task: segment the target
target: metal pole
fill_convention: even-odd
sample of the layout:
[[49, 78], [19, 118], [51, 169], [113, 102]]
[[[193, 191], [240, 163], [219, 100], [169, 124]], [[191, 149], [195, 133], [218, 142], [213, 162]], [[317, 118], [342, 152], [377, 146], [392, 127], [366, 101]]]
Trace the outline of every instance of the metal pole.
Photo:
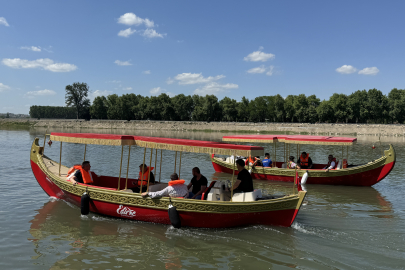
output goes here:
[[162, 148], [161, 150], [161, 156], [160, 163], [159, 178], [159, 184], [161, 180], [161, 174], [162, 160]]
[[59, 176], [61, 176], [61, 162], [62, 148], [62, 140], [60, 143], [60, 154], [59, 169]]
[[233, 192], [234, 178], [235, 173], [235, 169], [236, 159], [234, 159], [233, 173], [232, 177], [231, 192], [231, 196], [230, 200], [232, 203]]
[[179, 167], [179, 173], [178, 176], [180, 180], [181, 168], [181, 164], [182, 152], [180, 151]]
[[144, 167], [146, 152], [146, 146], [144, 149], [144, 154], [142, 166], [142, 172], [141, 176], [139, 180], [141, 180], [140, 194], [141, 192], [142, 194], [143, 181], [142, 177], [143, 178], [144, 171]]
[[148, 192], [149, 188], [150, 176], [151, 170], [152, 158], [153, 154], [153, 150], [151, 147], [150, 161], [148, 173], [147, 189], [146, 192]]
[[275, 141], [275, 164], [276, 166], [275, 167], [277, 168], [277, 163], [276, 159], [277, 155], [276, 157], [277, 145]]
[[86, 152], [87, 144], [85, 144], [84, 157], [83, 161], [87, 160], [86, 159]]
[[126, 191], [127, 187], [128, 175], [129, 171], [130, 157], [131, 145], [129, 145], [128, 161], [127, 166], [126, 180], [125, 189]]
[[155, 149], [155, 164], [154, 169], [155, 179], [156, 177], [156, 172], [157, 168], [156, 170], [157, 164], [157, 149]]
[[44, 152], [46, 140], [47, 128], [44, 135], [44, 141], [43, 146], [42, 157], [44, 154]]
[[297, 167], [295, 167], [295, 174], [294, 181], [293, 190], [293, 194], [295, 194], [295, 192], [297, 188], [296, 189], [297, 177]]
[[[342, 161], [341, 161], [343, 165], [344, 152], [344, 148], [342, 145]], [[342, 168], [343, 168], [343, 167], [342, 166]]]
[[347, 147], [347, 163], [348, 161], [348, 145]]
[[119, 192], [120, 188], [120, 182], [122, 167], [123, 153], [123, 148], [124, 146], [122, 145], [121, 157], [120, 166], [119, 178], [118, 183], [118, 187], [117, 189]]
[[177, 150], [175, 153], [175, 160], [174, 169], [174, 173], [176, 173], [176, 169], [177, 157]]

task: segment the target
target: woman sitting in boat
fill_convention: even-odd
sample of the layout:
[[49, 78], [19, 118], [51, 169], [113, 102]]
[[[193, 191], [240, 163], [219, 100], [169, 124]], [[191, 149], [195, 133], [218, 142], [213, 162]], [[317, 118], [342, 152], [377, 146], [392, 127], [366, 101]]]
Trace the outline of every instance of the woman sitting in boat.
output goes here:
[[294, 156], [290, 156], [289, 159], [288, 163], [287, 164], [287, 168], [290, 169], [295, 169], [296, 167], [296, 163], [294, 161], [295, 157]]
[[180, 180], [177, 174], [178, 173], [173, 173], [170, 177], [171, 181], [168, 183], [168, 187], [160, 191], [154, 192], [146, 192], [142, 193], [142, 196], [146, 196], [149, 195], [149, 197], [153, 198], [165, 196], [183, 198], [187, 197], [189, 192], [187, 186], [183, 183], [185, 183], [185, 180]]

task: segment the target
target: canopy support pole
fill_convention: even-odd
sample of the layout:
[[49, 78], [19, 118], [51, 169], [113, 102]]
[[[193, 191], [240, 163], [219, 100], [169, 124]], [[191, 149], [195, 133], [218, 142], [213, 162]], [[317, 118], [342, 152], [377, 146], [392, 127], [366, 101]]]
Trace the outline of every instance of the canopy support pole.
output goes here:
[[161, 150], [161, 156], [160, 163], [159, 178], [159, 184], [161, 180], [161, 174], [162, 160], [162, 148]]
[[275, 168], [277, 168], [277, 153], [276, 155], [277, 148], [277, 144], [275, 141]]
[[59, 176], [61, 176], [61, 162], [62, 148], [62, 140], [60, 143], [60, 153], [59, 168]]
[[235, 171], [236, 167], [235, 169], [236, 161], [236, 159], [234, 159], [233, 173], [232, 177], [231, 192], [231, 196], [230, 200], [232, 203], [233, 191], [234, 179]]
[[182, 151], [180, 151], [179, 166], [179, 173], [178, 176], [180, 180], [181, 168], [181, 163], [182, 155]]
[[157, 165], [157, 149], [155, 149], [155, 164], [154, 169], [155, 179], [156, 181], [156, 173], [157, 167], [156, 169]]
[[148, 173], [147, 189], [146, 192], [148, 192], [149, 188], [150, 177], [151, 171], [152, 158], [153, 154], [153, 150], [151, 147], [150, 161]]
[[138, 179], [141, 181], [140, 193], [142, 193], [143, 181], [142, 177], [143, 179], [144, 169], [145, 160], [146, 152], [146, 146], [144, 149], [144, 154], [142, 166], [142, 173], [140, 178], [142, 179]]
[[127, 189], [128, 175], [129, 171], [130, 157], [131, 145], [129, 145], [128, 160], [127, 166], [126, 181], [125, 186], [125, 190]]
[[177, 161], [177, 150], [175, 153], [175, 160], [174, 169], [174, 173], [176, 173], [176, 167], [177, 163], [176, 165]]
[[348, 145], [346, 149], [347, 151], [347, 163], [348, 161]]
[[44, 156], [44, 152], [46, 140], [47, 128], [44, 135], [44, 141], [43, 145], [42, 156]]
[[87, 144], [85, 144], [84, 154], [84, 158], [83, 161], [87, 160], [86, 159], [86, 152]]
[[120, 167], [119, 177], [118, 182], [118, 187], [117, 189], [119, 192], [120, 188], [120, 182], [122, 167], [123, 154], [123, 150], [124, 146], [122, 146], [121, 156]]
[[293, 188], [293, 194], [294, 196], [297, 188], [297, 186], [296, 188], [297, 180], [297, 166], [295, 166], [295, 174]]
[[288, 162], [285, 160], [287, 160], [286, 157], [286, 152], [287, 154], [286, 149], [286, 145], [284, 142], [284, 163]]

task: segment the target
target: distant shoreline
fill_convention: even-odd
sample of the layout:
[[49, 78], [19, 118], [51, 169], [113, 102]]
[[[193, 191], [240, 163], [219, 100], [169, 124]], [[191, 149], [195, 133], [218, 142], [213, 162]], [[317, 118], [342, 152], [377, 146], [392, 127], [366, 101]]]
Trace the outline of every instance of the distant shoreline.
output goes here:
[[112, 129], [127, 129], [158, 130], [191, 131], [222, 132], [236, 132], [241, 133], [245, 132], [252, 133], [294, 133], [337, 136], [338, 135], [364, 135], [387, 136], [405, 136], [405, 125], [391, 124], [328, 124], [324, 123], [320, 124], [298, 123], [262, 123], [240, 122], [209, 122], [187, 121], [159, 121], [137, 120], [126, 121], [122, 120], [90, 120], [90, 121], [70, 119], [23, 119], [10, 118], [8, 119], [0, 119], [0, 127], [39, 127], [72, 128]]

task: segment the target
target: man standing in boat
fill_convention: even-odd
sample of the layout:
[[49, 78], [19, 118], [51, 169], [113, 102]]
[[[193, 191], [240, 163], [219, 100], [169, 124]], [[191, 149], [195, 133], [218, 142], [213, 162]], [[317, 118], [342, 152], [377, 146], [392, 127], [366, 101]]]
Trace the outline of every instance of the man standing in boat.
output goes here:
[[302, 152], [301, 156], [300, 157], [297, 162], [298, 163], [297, 166], [298, 169], [311, 169], [313, 165], [313, 164], [312, 160], [306, 152]]
[[197, 199], [197, 200], [201, 199], [202, 195], [208, 184], [207, 178], [200, 173], [200, 169], [198, 167], [194, 167], [192, 170], [193, 179], [192, 177], [191, 181], [187, 187], [189, 190], [192, 186], [193, 187], [192, 192], [189, 192], [189, 194], [188, 198], [193, 199]]
[[84, 161], [81, 166], [74, 166], [73, 169], [77, 169], [76, 170], [72, 177], [68, 177], [73, 184], [74, 185], [78, 184], [76, 183], [93, 184], [93, 176], [96, 177], [98, 177], [95, 173], [90, 171], [91, 166], [89, 161]]

